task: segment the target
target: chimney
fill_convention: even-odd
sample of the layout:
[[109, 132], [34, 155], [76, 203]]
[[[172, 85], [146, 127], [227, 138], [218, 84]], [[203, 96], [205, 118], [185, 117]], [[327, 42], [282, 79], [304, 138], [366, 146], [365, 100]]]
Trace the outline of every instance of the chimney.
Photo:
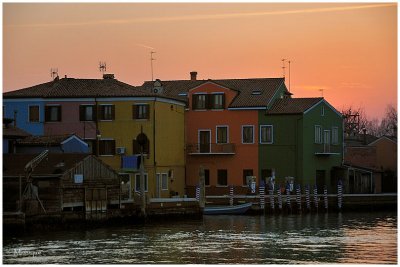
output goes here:
[[114, 77], [115, 79], [114, 74], [103, 74], [103, 79], [114, 79]]
[[67, 75], [65, 75], [65, 78], [67, 78]]
[[191, 73], [190, 71], [190, 80], [194, 81], [197, 80], [197, 72], [196, 71], [192, 71]]

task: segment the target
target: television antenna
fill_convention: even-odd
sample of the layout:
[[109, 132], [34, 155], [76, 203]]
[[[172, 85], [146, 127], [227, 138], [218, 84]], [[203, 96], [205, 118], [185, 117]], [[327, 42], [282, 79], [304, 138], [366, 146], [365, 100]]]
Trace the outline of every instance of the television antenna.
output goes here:
[[155, 59], [154, 57], [153, 59], [153, 54], [157, 52], [153, 51], [151, 51], [150, 54], [151, 68], [151, 75], [152, 81], [154, 81], [153, 74], [153, 62]]
[[281, 62], [282, 60], [282, 66], [283, 74], [283, 78], [285, 78], [285, 67], [286, 69], [285, 64], [286, 59], [282, 59]]
[[288, 64], [289, 78], [289, 93], [290, 91], [290, 80], [291, 76], [290, 71], [290, 66], [291, 62], [292, 61], [288, 60]]
[[50, 72], [52, 79], [53, 79], [58, 76], [58, 68], [51, 68]]
[[103, 75], [106, 70], [106, 62], [104, 62], [100, 61], [99, 64], [99, 71], [103, 73]]
[[321, 92], [321, 96], [324, 97], [324, 89], [322, 88], [317, 90]]

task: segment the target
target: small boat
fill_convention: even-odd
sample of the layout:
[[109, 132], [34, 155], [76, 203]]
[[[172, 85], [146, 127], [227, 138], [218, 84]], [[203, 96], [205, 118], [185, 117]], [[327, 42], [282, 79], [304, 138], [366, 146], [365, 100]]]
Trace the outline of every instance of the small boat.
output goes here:
[[247, 211], [249, 210], [252, 205], [252, 203], [244, 203], [244, 204], [229, 206], [211, 206], [205, 207], [203, 213], [206, 215], [214, 215], [233, 214], [243, 214]]

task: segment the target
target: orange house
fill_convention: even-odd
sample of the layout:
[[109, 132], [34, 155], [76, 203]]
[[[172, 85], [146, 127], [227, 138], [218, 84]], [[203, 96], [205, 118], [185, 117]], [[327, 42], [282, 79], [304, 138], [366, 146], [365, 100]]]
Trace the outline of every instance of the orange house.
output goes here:
[[[205, 183], [209, 191], [220, 192], [227, 190], [222, 189], [230, 185], [241, 186], [246, 186], [246, 177], [243, 181], [243, 177], [256, 175], [258, 168], [258, 110], [230, 110], [227, 108], [237, 95], [238, 91], [230, 89], [210, 81], [192, 89], [188, 93], [189, 105], [189, 109], [186, 113], [186, 142], [187, 146], [186, 169], [186, 183], [188, 187], [197, 185], [199, 180], [199, 175], [200, 165], [205, 169]], [[214, 188], [217, 190], [209, 190]]]

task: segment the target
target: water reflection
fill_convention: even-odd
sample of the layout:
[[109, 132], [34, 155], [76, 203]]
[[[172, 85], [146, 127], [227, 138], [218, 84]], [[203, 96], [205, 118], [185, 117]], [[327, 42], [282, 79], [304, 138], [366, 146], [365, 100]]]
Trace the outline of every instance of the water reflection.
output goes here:
[[202, 264], [232, 263], [249, 264], [299, 264], [322, 263], [397, 263], [397, 217], [396, 213], [386, 214], [377, 214], [351, 213], [335, 214], [272, 216], [205, 216], [201, 221], [162, 222], [141, 226], [118, 227], [97, 229], [86, 231], [60, 231], [48, 233], [36, 233], [28, 236], [8, 239], [4, 240], [3, 255], [3, 263], [48, 263], [78, 264], [89, 263], [104, 264], [108, 263], [141, 264], [154, 263], [171, 264], [189, 263]]

